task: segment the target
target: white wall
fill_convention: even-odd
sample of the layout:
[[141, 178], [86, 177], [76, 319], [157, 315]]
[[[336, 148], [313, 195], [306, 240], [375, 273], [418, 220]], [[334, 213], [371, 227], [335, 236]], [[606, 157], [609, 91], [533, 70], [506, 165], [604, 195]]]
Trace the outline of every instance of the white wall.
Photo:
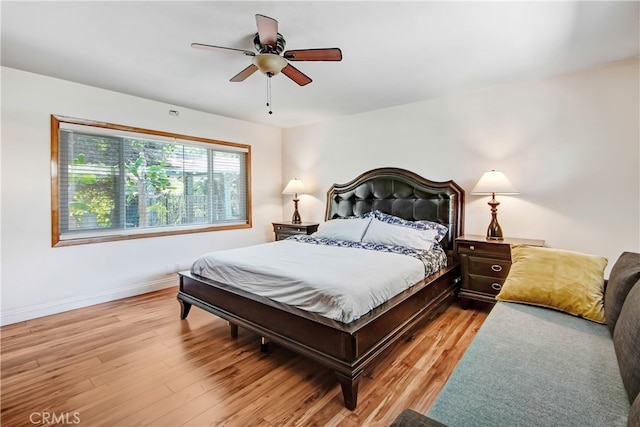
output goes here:
[[[346, 117], [319, 124], [283, 130], [262, 126], [1, 67], [2, 96], [0, 248], [2, 325], [177, 284], [174, 270], [186, 268], [195, 257], [204, 252], [259, 243], [273, 239], [270, 221], [291, 217], [291, 198], [280, 194], [283, 184], [297, 175], [311, 188], [310, 194], [301, 196], [300, 210], [304, 220], [323, 220], [326, 191], [333, 182], [344, 183], [370, 168], [389, 166], [406, 168], [434, 180], [454, 179], [467, 190], [466, 233], [484, 234], [489, 221], [488, 198], [468, 194], [482, 173], [493, 168], [503, 170], [521, 193], [517, 196], [500, 196], [499, 219], [507, 236], [546, 239], [547, 246], [605, 255], [613, 262], [623, 250], [640, 251], [640, 113], [639, 60], [633, 60], [587, 71], [530, 82], [497, 87]], [[250, 144], [252, 149], [253, 228], [56, 248], [51, 248], [50, 205], [50, 113]], [[180, 117], [168, 116], [168, 109], [179, 109]]]
[[[270, 221], [282, 219], [281, 130], [209, 114], [3, 67], [1, 71], [2, 92], [1, 217], [1, 253], [2, 325], [178, 284], [177, 275], [168, 273], [187, 268], [196, 256], [210, 251], [265, 242], [274, 239]], [[55, 248], [51, 248], [50, 189], [50, 114], [75, 117], [247, 144], [252, 145], [252, 173], [253, 227], [249, 229], [212, 232]], [[177, 109], [181, 114], [177, 117], [169, 116], [168, 109]]]
[[[469, 193], [483, 172], [493, 169], [503, 170], [521, 194], [515, 196], [500, 196], [499, 219], [506, 236], [545, 239], [547, 246], [603, 255], [611, 260], [606, 273], [623, 250], [640, 251], [640, 163], [639, 60], [631, 60], [596, 69], [529, 82], [500, 86], [342, 118], [318, 124], [283, 130], [283, 181], [296, 176], [311, 186], [310, 194], [301, 196], [300, 209], [303, 220], [323, 220], [326, 190], [335, 182], [343, 183], [372, 168], [389, 166], [405, 168], [433, 180], [454, 180], [466, 190], [466, 233], [484, 235], [490, 219], [488, 197], [473, 196]], [[292, 211], [289, 199], [284, 201], [284, 213]]]

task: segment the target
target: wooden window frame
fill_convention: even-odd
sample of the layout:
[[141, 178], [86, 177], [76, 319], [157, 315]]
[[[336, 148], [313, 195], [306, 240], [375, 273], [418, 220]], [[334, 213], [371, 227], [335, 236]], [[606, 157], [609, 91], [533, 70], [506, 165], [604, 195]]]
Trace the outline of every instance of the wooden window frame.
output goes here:
[[[50, 160], [51, 174], [51, 237], [52, 247], [59, 247], [145, 238], [239, 229], [252, 228], [251, 155], [251, 149], [250, 145], [161, 131], [116, 124], [56, 115], [51, 115], [51, 156]], [[247, 155], [246, 162], [246, 208], [247, 218], [245, 223], [235, 224], [210, 224], [206, 225], [180, 226], [179, 230], [175, 229], [167, 230], [149, 228], [138, 231], [132, 230], [126, 233], [97, 236], [62, 239], [60, 226], [59, 161], [60, 148], [59, 131], [61, 122], [63, 123], [130, 132], [148, 135], [179, 139], [189, 141], [212, 144], [246, 150]]]

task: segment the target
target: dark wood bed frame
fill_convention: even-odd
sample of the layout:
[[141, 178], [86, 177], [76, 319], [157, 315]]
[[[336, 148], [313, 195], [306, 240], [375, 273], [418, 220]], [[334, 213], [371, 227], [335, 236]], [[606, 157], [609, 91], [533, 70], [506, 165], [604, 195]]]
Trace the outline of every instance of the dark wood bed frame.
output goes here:
[[342, 389], [345, 406], [351, 410], [356, 408], [359, 381], [363, 372], [379, 355], [419, 321], [428, 316], [433, 317], [453, 301], [459, 270], [459, 264], [454, 251], [455, 238], [463, 234], [464, 190], [453, 181], [433, 182], [406, 170], [394, 168], [381, 168], [366, 172], [346, 184], [334, 184], [328, 192], [325, 220], [361, 214], [375, 209], [411, 220], [429, 220], [439, 222], [449, 227], [449, 233], [442, 242], [448, 254], [449, 262], [447, 267], [430, 276], [353, 322], [345, 324], [262, 297], [186, 272], [180, 272], [180, 288], [177, 297], [181, 305], [181, 319], [186, 319], [192, 304], [229, 321], [231, 337], [236, 338], [239, 326], [254, 332], [267, 339], [328, 367], [335, 372]]

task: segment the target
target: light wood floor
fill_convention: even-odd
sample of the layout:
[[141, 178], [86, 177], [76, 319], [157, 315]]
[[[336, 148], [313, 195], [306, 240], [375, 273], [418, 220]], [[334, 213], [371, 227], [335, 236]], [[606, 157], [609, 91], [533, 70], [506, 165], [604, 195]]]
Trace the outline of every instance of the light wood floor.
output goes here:
[[194, 306], [187, 320], [179, 321], [179, 305], [175, 298], [176, 288], [10, 325], [1, 328], [1, 426], [47, 425], [42, 420], [57, 421], [50, 424], [92, 426], [199, 426], [212, 425], [235, 426], [366, 426], [387, 425], [405, 408], [426, 412], [489, 311], [482, 307], [464, 310], [454, 305], [433, 321], [419, 325], [383, 355], [361, 381], [357, 410], [352, 412], [344, 408], [340, 387], [332, 372], [281, 347], [271, 344], [269, 354], [260, 353], [258, 336], [240, 328], [238, 340], [231, 340], [226, 322]]

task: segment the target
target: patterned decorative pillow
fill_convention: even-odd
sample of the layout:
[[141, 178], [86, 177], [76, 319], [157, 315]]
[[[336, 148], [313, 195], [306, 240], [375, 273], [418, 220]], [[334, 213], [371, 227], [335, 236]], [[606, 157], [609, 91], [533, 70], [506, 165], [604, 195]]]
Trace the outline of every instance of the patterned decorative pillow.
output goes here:
[[361, 215], [362, 218], [374, 218], [386, 223], [404, 226], [419, 230], [435, 230], [436, 234], [435, 241], [439, 242], [448, 234], [448, 228], [441, 224], [426, 220], [411, 221], [389, 214], [376, 210], [375, 210]]
[[434, 229], [428, 229], [424, 230], [406, 226], [399, 224], [383, 222], [373, 218], [363, 237], [362, 242], [369, 243], [400, 246], [423, 250], [431, 250], [435, 242], [437, 231]]

